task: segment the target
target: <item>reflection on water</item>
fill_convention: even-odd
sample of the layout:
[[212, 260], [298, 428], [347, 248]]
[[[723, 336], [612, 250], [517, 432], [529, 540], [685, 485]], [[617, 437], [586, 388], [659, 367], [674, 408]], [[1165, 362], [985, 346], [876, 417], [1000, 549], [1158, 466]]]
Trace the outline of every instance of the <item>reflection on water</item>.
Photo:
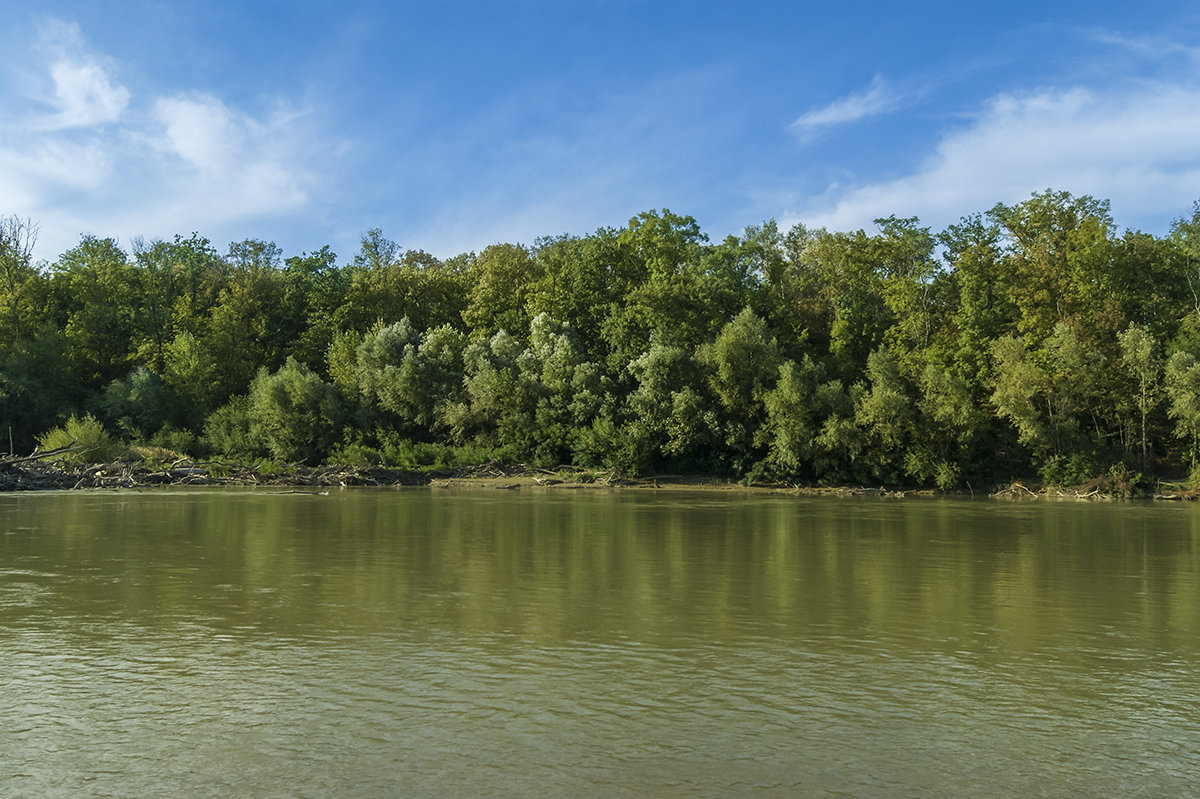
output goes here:
[[214, 492], [0, 496], [0, 796], [844, 796], [1179, 796], [1200, 793], [1200, 508], [1144, 505], [1019, 505], [958, 501], [851, 501], [652, 492], [513, 492], [406, 489], [317, 496]]

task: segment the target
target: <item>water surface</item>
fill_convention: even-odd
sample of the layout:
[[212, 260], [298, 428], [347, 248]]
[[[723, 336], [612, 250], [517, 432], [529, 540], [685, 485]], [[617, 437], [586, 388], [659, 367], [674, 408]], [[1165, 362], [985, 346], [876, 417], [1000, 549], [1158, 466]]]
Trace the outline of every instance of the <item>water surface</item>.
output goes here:
[[1181, 796], [1200, 792], [1200, 509], [1187, 506], [860, 500], [668, 492], [349, 490], [325, 496], [247, 492], [68, 493], [0, 496], [0, 796], [647, 796]]

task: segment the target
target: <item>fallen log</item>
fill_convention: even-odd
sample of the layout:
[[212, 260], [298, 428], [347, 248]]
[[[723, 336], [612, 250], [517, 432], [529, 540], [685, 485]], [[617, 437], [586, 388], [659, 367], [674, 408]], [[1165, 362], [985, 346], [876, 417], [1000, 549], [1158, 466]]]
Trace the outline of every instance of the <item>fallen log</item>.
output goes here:
[[69, 445], [42, 452], [35, 450], [31, 455], [17, 458], [8, 457], [0, 460], [0, 470], [5, 470], [22, 465], [22, 464], [35, 462], [60, 455], [80, 449], [76, 444], [79, 439], [74, 439]]

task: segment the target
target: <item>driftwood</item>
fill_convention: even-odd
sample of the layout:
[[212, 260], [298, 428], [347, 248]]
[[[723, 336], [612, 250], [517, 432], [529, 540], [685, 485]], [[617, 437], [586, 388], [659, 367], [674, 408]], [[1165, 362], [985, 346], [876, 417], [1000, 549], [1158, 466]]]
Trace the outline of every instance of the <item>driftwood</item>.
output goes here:
[[[431, 471], [406, 470], [372, 466], [289, 464], [264, 470], [255, 464], [194, 460], [184, 456], [171, 461], [129, 460], [106, 463], [74, 464], [60, 457], [81, 449], [73, 444], [21, 457], [0, 456], [0, 491], [154, 487], [163, 486], [270, 486], [289, 489], [278, 493], [321, 494], [324, 488], [350, 486], [401, 486], [470, 484], [475, 479], [486, 478], [493, 488], [513, 490], [524, 484], [546, 487], [600, 486], [681, 487], [710, 483], [712, 479], [671, 474], [632, 479], [616, 468], [602, 471], [563, 465], [556, 470], [494, 461], [479, 465]], [[995, 499], [1105, 500], [1130, 496], [1096, 480], [1077, 487], [1030, 487], [1014, 481], [990, 494]], [[783, 483], [765, 488], [809, 495], [902, 497], [933, 492], [843, 485], [808, 487]], [[1151, 497], [1156, 500], [1200, 500], [1200, 490], [1164, 490], [1162, 485]]]
[[[522, 464], [506, 464], [496, 461], [474, 466], [428, 472], [388, 468], [381, 466], [365, 467], [333, 464], [312, 467], [302, 464], [289, 464], [265, 471], [253, 464], [194, 460], [184, 457], [167, 463], [142, 460], [129, 460], [106, 463], [74, 464], [61, 460], [47, 460], [77, 449], [68, 447], [17, 458], [0, 459], [0, 491], [106, 488], [130, 488], [164, 486], [272, 486], [286, 488], [319, 488], [349, 486], [382, 486], [427, 485], [435, 481], [471, 480], [478, 478], [531, 478], [535, 484], [545, 486], [574, 482], [605, 486], [640, 485], [646, 482], [628, 479], [618, 468], [602, 472], [566, 466], [554, 471]], [[501, 488], [517, 488], [519, 483], [504, 483]]]
[[[1135, 496], [1129, 484], [1124, 484], [1105, 478], [1098, 478], [1077, 486], [1045, 486], [1035, 491], [1018, 482], [1014, 482], [990, 494], [991, 498], [1024, 500], [1043, 499], [1069, 501], [1111, 501], [1117, 499], [1130, 499]], [[1154, 499], [1191, 499], [1186, 495], [1155, 493], [1148, 497]]]
[[178, 485], [312, 487], [421, 485], [429, 482], [430, 476], [424, 473], [378, 467], [363, 468], [341, 465], [310, 467], [300, 464], [292, 464], [278, 471], [263, 472], [253, 464], [232, 464], [218, 461], [202, 462], [181, 459], [165, 464], [142, 461], [122, 461], [81, 465], [45, 460], [73, 450], [69, 447], [16, 458], [0, 459], [0, 491], [102, 488], [131, 488]]
[[58, 448], [46, 451], [41, 451], [35, 450], [31, 455], [23, 457], [12, 457], [0, 458], [0, 471], [7, 470], [22, 464], [35, 462], [68, 453], [80, 449], [76, 444], [78, 439], [74, 439], [71, 444]]
[[1039, 495], [1022, 484], [1018, 482], [1012, 482], [1011, 484], [989, 495], [994, 498], [1017, 499], [1030, 499], [1035, 498]]

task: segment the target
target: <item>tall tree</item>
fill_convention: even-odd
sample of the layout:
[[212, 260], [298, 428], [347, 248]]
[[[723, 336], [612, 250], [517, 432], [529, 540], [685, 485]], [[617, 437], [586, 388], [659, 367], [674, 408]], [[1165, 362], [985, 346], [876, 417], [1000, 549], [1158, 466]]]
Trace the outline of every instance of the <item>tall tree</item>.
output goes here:
[[373, 229], [363, 236], [360, 249], [347, 271], [344, 301], [334, 314], [334, 329], [364, 333], [378, 323], [392, 324], [407, 316], [412, 324], [421, 330], [447, 324], [461, 326], [461, 314], [466, 305], [466, 283], [462, 270], [453, 268], [421, 250], [402, 251], [396, 243], [384, 237], [378, 229]]
[[467, 303], [461, 318], [474, 338], [489, 338], [501, 330], [523, 337], [529, 329], [531, 319], [530, 300], [544, 272], [544, 264], [538, 260], [523, 246], [512, 244], [498, 244], [487, 247], [471, 264], [467, 276], [470, 286], [467, 295]]
[[290, 355], [314, 371], [321, 372], [325, 370], [325, 356], [337, 329], [334, 315], [343, 303], [348, 286], [347, 274], [337, 266], [337, 256], [327, 245], [315, 252], [287, 258], [281, 275], [282, 288], [281, 309], [279, 315], [281, 344]]
[[275, 367], [280, 351], [280, 334], [282, 287], [280, 268], [281, 251], [274, 243], [253, 239], [231, 243], [226, 258], [229, 274], [219, 296], [206, 337], [206, 343], [215, 359], [222, 366], [218, 376], [222, 395], [226, 396], [245, 389], [260, 367]]
[[136, 274], [125, 253], [113, 239], [101, 239], [88, 235], [78, 245], [64, 253], [53, 267], [54, 296], [63, 315], [69, 356], [82, 383], [91, 388], [98, 389], [112, 380], [122, 377], [128, 372], [136, 352], [136, 320], [141, 298]]
[[0, 353], [8, 350], [17, 340], [31, 333], [39, 317], [38, 300], [41, 276], [33, 261], [33, 252], [37, 240], [39, 228], [28, 219], [21, 219], [15, 216], [0, 217]]
[[881, 271], [874, 241], [862, 230], [849, 234], [817, 231], [805, 249], [805, 257], [812, 259], [820, 276], [827, 288], [832, 316], [829, 328], [829, 353], [839, 373], [848, 378], [857, 379], [865, 366], [868, 355], [881, 344], [893, 317], [884, 298]]
[[1123, 327], [1119, 309], [1114, 306], [1112, 237], [1115, 231], [1108, 203], [1088, 196], [1074, 197], [1067, 192], [1047, 191], [1014, 206], [998, 204], [988, 214], [1003, 230], [1006, 248], [1004, 271], [1007, 292], [1014, 306], [1019, 309], [1018, 330], [1030, 344], [1039, 344], [1051, 336], [1057, 323], [1066, 323], [1091, 337], [1102, 332], [1113, 335]]
[[1135, 406], [1139, 415], [1138, 429], [1141, 469], [1144, 474], [1147, 470], [1149, 446], [1148, 419], [1158, 402], [1161, 367], [1156, 356], [1157, 342], [1145, 327], [1132, 324], [1118, 336], [1121, 353], [1121, 364], [1131, 379], [1135, 390]]

